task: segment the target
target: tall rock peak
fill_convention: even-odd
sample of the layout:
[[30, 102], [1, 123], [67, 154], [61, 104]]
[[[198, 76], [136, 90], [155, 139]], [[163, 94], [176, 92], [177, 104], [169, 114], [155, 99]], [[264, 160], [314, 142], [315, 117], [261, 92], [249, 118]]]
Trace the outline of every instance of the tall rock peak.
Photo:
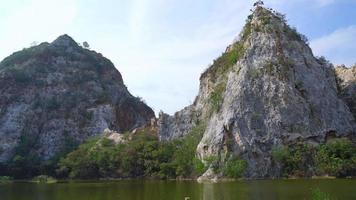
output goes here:
[[58, 38], [54, 40], [51, 44], [55, 46], [63, 46], [61, 47], [75, 46], [77, 47], [78, 45], [69, 35], [65, 34], [58, 37]]
[[[349, 108], [339, 96], [337, 84], [333, 66], [324, 60], [315, 57], [309, 47], [307, 38], [288, 25], [284, 15], [259, 5], [247, 19], [244, 27], [237, 40], [233, 42], [219, 58], [215, 59], [212, 65], [201, 75], [199, 92], [193, 104], [171, 116], [162, 113], [160, 119], [160, 136], [163, 141], [193, 133], [195, 128], [204, 124], [205, 129], [202, 133], [202, 138], [197, 148], [197, 153], [202, 160], [214, 156], [222, 164], [232, 156], [238, 156], [246, 160], [248, 164], [247, 177], [255, 177], [278, 176], [278, 170], [275, 170], [271, 159], [271, 152], [274, 147], [295, 144], [299, 142], [314, 143], [324, 143], [330, 136], [337, 137], [355, 137], [355, 120]], [[202, 177], [211, 178], [217, 175], [208, 170]]]

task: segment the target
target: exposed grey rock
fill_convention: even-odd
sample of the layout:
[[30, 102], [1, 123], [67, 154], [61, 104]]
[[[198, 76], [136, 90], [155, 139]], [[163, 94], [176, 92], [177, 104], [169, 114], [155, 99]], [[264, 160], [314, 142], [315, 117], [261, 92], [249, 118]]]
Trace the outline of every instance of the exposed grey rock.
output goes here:
[[113, 141], [115, 144], [124, 143], [125, 141], [124, 135], [116, 132], [109, 129], [105, 129], [103, 133], [104, 137], [105, 138], [106, 138]]
[[159, 118], [158, 122], [159, 128], [159, 136], [160, 140], [171, 140], [176, 138], [181, 137], [188, 133], [196, 124], [194, 120], [195, 116], [194, 115], [194, 111], [192, 106], [191, 106], [184, 108], [182, 111], [178, 112], [173, 116], [169, 116], [169, 115], [162, 112], [159, 113]]
[[71, 37], [66, 34], [59, 36], [56, 40], [52, 42], [52, 45], [58, 47], [70, 48], [71, 49], [75, 48], [79, 48], [77, 44]]
[[[228, 47], [225, 53], [212, 64], [202, 75], [200, 79], [200, 90], [194, 104], [171, 116], [161, 114], [160, 119], [160, 135], [162, 139], [172, 139], [188, 134], [194, 125], [203, 122], [207, 124], [203, 137], [197, 148], [198, 157], [203, 160], [213, 155], [218, 157], [222, 166], [228, 155], [236, 155], [246, 160], [248, 164], [248, 168], [245, 177], [271, 177], [278, 176], [280, 172], [274, 169], [271, 159], [271, 151], [273, 147], [283, 145], [291, 145], [298, 142], [317, 143], [325, 142], [330, 134], [336, 137], [355, 136], [355, 120], [347, 105], [339, 98], [334, 70], [332, 65], [320, 59], [315, 58], [304, 37], [288, 26], [282, 16], [262, 7], [258, 6], [249, 19], [238, 40]], [[199, 179], [203, 180], [215, 177], [210, 169]]]
[[138, 98], [132, 96], [124, 85], [121, 75], [110, 61], [99, 54], [81, 47], [71, 38], [67, 35], [63, 35], [51, 43], [45, 43], [17, 52], [3, 60], [0, 65], [0, 161], [5, 161], [13, 156], [16, 150], [21, 147], [27, 148], [28, 153], [38, 155], [42, 160], [46, 160], [66, 150], [68, 143], [81, 143], [89, 137], [100, 134], [107, 128], [116, 132], [125, 132], [146, 125], [154, 115], [153, 111]]
[[21, 131], [22, 125], [25, 121], [25, 119], [24, 115], [27, 110], [29, 106], [30, 105], [20, 103], [18, 104], [11, 104], [4, 113], [2, 118], [1, 119], [0, 124], [2, 124], [2, 126], [0, 126], [0, 141], [1, 147], [0, 145], [2, 155], [0, 158], [0, 162], [6, 161], [6, 158], [10, 157], [12, 155], [12, 151], [13, 147], [17, 145], [19, 136], [21, 135]]
[[346, 102], [353, 114], [356, 119], [356, 64], [354, 67], [348, 68], [344, 66], [342, 66], [336, 67], [335, 71], [337, 76], [338, 83], [340, 91], [340, 95], [342, 99]]

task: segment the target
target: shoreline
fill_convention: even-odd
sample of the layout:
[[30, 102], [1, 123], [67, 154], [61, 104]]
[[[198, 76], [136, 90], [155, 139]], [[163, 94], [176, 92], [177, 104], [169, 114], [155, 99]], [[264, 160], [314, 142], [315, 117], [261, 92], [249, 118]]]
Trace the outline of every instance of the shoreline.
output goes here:
[[314, 176], [312, 177], [301, 177], [279, 178], [241, 178], [237, 179], [229, 178], [223, 178], [215, 180], [207, 180], [199, 181], [196, 179], [160, 179], [138, 178], [116, 178], [94, 179], [56, 179], [56, 181], [47, 183], [45, 182], [41, 183], [34, 181], [31, 179], [13, 179], [13, 180], [2, 183], [0, 181], [0, 184], [19, 183], [24, 183], [43, 184], [66, 183], [86, 183], [105, 182], [128, 181], [167, 181], [172, 182], [174, 181], [179, 182], [183, 182], [188, 181], [186, 182], [208, 183], [219, 183], [230, 182], [259, 181], [271, 181], [276, 180], [274, 181], [293, 180], [348, 180], [356, 180], [356, 177], [348, 177], [340, 178], [329, 176]]

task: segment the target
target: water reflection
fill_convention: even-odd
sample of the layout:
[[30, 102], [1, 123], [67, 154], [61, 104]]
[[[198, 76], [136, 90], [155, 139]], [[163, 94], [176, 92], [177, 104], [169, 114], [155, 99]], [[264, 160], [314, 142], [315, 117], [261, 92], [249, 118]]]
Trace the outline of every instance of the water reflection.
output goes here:
[[294, 200], [305, 199], [309, 199], [313, 188], [318, 188], [322, 191], [327, 193], [335, 199], [356, 199], [356, 180], [268, 180], [266, 181], [242, 181], [218, 183], [206, 183], [202, 184], [192, 181], [127, 181], [105, 182], [92, 182], [47, 184], [38, 184], [20, 183], [0, 185], [0, 199], [3, 200], [90, 200], [182, 200], [189, 196], [191, 200], [231, 200], [248, 199], [257, 200], [262, 199], [266, 200], [285, 199]]

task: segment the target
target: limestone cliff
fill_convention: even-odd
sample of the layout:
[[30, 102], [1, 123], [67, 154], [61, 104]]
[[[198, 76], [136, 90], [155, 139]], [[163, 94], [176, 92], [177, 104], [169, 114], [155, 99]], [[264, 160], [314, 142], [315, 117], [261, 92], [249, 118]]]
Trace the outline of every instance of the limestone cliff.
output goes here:
[[350, 68], [346, 68], [345, 66], [339, 66], [335, 68], [335, 72], [336, 72], [339, 89], [339, 92], [342, 99], [346, 102], [353, 114], [356, 119], [356, 65]]
[[51, 43], [45, 43], [17, 52], [6, 58], [0, 64], [0, 161], [6, 161], [18, 153], [24, 156], [31, 155], [46, 161], [57, 154], [65, 151], [82, 142], [88, 137], [102, 133], [107, 128], [114, 131], [121, 132], [145, 125], [154, 116], [154, 112], [138, 98], [132, 96], [128, 91], [119, 72], [110, 61], [98, 53], [81, 47], [71, 38], [67, 35], [63, 35]]
[[[247, 161], [248, 166], [245, 176], [250, 177], [271, 177], [278, 176], [280, 172], [273, 165], [271, 157], [272, 148], [283, 145], [292, 145], [298, 142], [304, 142], [313, 144], [325, 142], [329, 137], [350, 137], [355, 135], [355, 120], [349, 108], [338, 95], [338, 89], [333, 66], [324, 60], [314, 57], [305, 37], [287, 25], [284, 16], [272, 10], [258, 6], [248, 18], [247, 22], [238, 39], [231, 44], [226, 50], [200, 77], [200, 91], [193, 104], [171, 116], [161, 113], [159, 121], [159, 133], [162, 140], [180, 137], [190, 132], [197, 124], [205, 124], [206, 128], [197, 149], [197, 156], [203, 160], [211, 156], [216, 156], [222, 166], [228, 156], [235, 155], [240, 157]], [[211, 179], [217, 175], [209, 169], [202, 177]]]

